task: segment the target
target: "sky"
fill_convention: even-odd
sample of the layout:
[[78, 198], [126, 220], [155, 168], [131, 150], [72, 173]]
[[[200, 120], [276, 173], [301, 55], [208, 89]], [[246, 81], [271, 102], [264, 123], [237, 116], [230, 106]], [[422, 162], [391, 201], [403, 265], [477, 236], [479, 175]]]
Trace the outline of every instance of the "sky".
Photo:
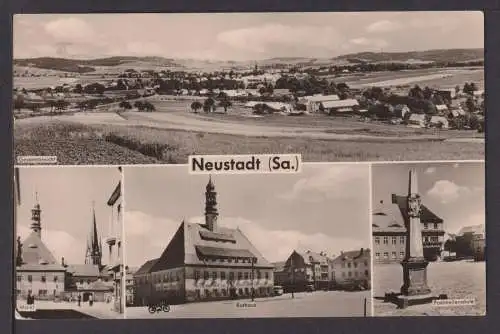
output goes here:
[[[21, 204], [18, 208], [17, 219], [17, 233], [23, 241], [30, 233], [31, 211], [36, 203], [37, 196], [41, 209], [42, 240], [53, 254], [58, 261], [64, 257], [67, 264], [83, 264], [85, 259], [86, 244], [93, 220], [92, 209], [94, 204], [99, 238], [104, 239], [109, 233], [109, 225], [111, 214], [111, 208], [106, 204], [121, 177], [117, 167], [30, 167], [20, 168], [19, 176], [20, 182]], [[103, 263], [105, 264], [109, 254], [103, 246]], [[104, 247], [106, 242], [102, 241]]]
[[[367, 164], [308, 164], [303, 166], [303, 172], [296, 174], [221, 174], [212, 176], [218, 196], [219, 225], [234, 228], [239, 227], [269, 262], [285, 261], [293, 250], [325, 252], [330, 256], [337, 255], [344, 251], [370, 247], [369, 182], [369, 170]], [[189, 175], [187, 166], [171, 166], [167, 167], [124, 167], [125, 216], [125, 259], [127, 266], [138, 267], [148, 260], [159, 257], [166, 247], [183, 220], [196, 223], [204, 223], [205, 187], [208, 181], [208, 175]]]
[[19, 14], [14, 16], [14, 58], [25, 58], [46, 56], [80, 58], [96, 58], [110, 56], [161, 56], [169, 58], [183, 58], [213, 60], [233, 60], [237, 61], [266, 59], [276, 57], [298, 57], [329, 58], [348, 53], [367, 51], [408, 51], [457, 48], [484, 48], [484, 21], [482, 12], [370, 12], [332, 13], [237, 13], [181, 14]]
[[485, 170], [484, 163], [474, 162], [457, 163], [451, 162], [444, 163], [392, 164], [374, 165], [372, 170], [373, 194], [373, 208], [382, 200], [386, 203], [391, 203], [391, 193], [406, 196], [408, 192], [409, 168], [415, 168], [418, 176], [418, 189], [422, 198], [422, 203], [444, 220], [444, 229], [449, 233], [457, 233], [462, 227], [476, 225], [485, 224]]

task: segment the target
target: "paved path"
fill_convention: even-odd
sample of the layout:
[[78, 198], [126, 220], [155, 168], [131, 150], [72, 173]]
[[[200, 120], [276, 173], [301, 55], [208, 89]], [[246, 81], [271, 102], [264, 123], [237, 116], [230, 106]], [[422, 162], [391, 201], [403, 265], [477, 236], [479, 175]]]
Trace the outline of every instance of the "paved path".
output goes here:
[[[113, 310], [113, 306], [111, 303], [95, 302], [92, 307], [87, 304], [89, 303], [82, 303], [80, 307], [75, 303], [65, 302], [41, 301], [35, 301], [35, 306], [37, 310], [46, 311], [51, 311], [55, 312], [60, 311], [64, 314], [64, 311], [72, 311], [83, 314], [89, 317], [101, 319], [118, 319], [123, 318], [123, 314], [119, 314]], [[29, 316], [28, 312], [25, 316]], [[26, 313], [21, 313], [24, 315]], [[66, 313], [71, 314], [70, 312]]]
[[311, 293], [297, 293], [292, 300], [290, 293], [279, 297], [261, 298], [255, 298], [255, 307], [240, 307], [243, 303], [251, 304], [250, 299], [239, 300], [192, 303], [171, 306], [171, 311], [167, 313], [162, 312], [150, 314], [146, 307], [130, 307], [125, 310], [126, 318], [233, 318], [276, 317], [364, 317], [364, 299], [367, 298], [367, 315], [371, 316], [370, 291], [359, 292], [318, 291]]

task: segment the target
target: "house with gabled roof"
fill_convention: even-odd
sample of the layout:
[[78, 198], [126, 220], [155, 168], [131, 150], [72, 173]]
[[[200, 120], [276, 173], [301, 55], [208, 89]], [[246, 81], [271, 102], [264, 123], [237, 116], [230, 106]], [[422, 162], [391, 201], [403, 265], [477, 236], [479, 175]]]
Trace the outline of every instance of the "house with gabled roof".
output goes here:
[[211, 177], [206, 187], [205, 224], [183, 221], [158, 259], [147, 261], [138, 271], [135, 275], [136, 287], [136, 299], [143, 305], [162, 301], [166, 301], [171, 304], [176, 303], [242, 298], [271, 296], [273, 292], [273, 265], [267, 261], [252, 243], [239, 228], [228, 228], [218, 223], [218, 213], [215, 187]]
[[341, 251], [341, 254], [330, 262], [330, 279], [334, 288], [339, 289], [350, 287], [354, 289], [360, 288], [369, 289], [371, 280], [371, 253], [370, 249], [361, 248], [361, 249], [349, 251]]

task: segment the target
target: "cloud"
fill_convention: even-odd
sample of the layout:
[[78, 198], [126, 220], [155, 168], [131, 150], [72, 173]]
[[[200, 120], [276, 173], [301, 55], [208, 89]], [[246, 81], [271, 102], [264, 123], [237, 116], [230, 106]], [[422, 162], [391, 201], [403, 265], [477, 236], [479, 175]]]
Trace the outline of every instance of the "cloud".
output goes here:
[[[52, 253], [58, 263], [63, 256], [67, 264], [77, 264], [84, 263], [86, 246], [86, 240], [78, 239], [66, 232], [57, 230], [42, 229], [42, 240], [47, 247]], [[30, 228], [22, 225], [17, 225], [17, 233], [21, 238], [21, 242], [32, 232]]]
[[390, 32], [393, 31], [397, 30], [401, 28], [401, 26], [398, 22], [386, 20], [381, 20], [373, 23], [368, 26], [367, 25], [366, 31], [372, 33]]
[[435, 182], [433, 187], [428, 191], [427, 195], [432, 197], [438, 200], [444, 204], [456, 201], [462, 196], [471, 192], [470, 188], [460, 186], [448, 180], [440, 180]]
[[352, 45], [368, 47], [373, 47], [380, 48], [385, 47], [389, 45], [388, 42], [382, 39], [374, 39], [363, 37], [358, 37], [360, 38], [355, 38], [348, 41]]
[[424, 174], [432, 174], [436, 172], [436, 168], [434, 167], [431, 167], [427, 168], [424, 172]]
[[341, 43], [343, 37], [333, 27], [327, 26], [310, 26], [306, 25], [298, 26], [291, 26], [279, 24], [265, 24], [265, 25], [226, 31], [218, 34], [216, 38], [218, 42], [237, 49], [244, 50], [252, 52], [263, 53], [281, 48], [299, 48], [304, 49], [311, 48], [320, 48], [331, 51], [335, 50]]
[[409, 28], [425, 29], [430, 30], [440, 30], [440, 32], [445, 33], [451, 32], [457, 29], [459, 26], [460, 21], [456, 17], [452, 17], [448, 16], [447, 17], [437, 16], [433, 17], [432, 15], [428, 15], [425, 19], [416, 18], [412, 19], [407, 22]]
[[368, 172], [366, 165], [337, 165], [326, 169], [323, 168], [315, 173], [310, 177], [306, 177], [302, 178], [295, 183], [290, 191], [280, 195], [279, 198], [286, 200], [295, 200], [299, 199], [309, 202], [317, 202], [325, 200], [340, 198], [344, 199], [355, 198], [359, 197], [359, 193], [365, 193], [358, 187], [365, 187], [368, 189]]
[[78, 18], [72, 17], [68, 17], [54, 20], [49, 22], [45, 25], [45, 31], [57, 41], [61, 42], [84, 43], [92, 42], [91, 41], [96, 38], [97, 34], [89, 24], [83, 20]]
[[[230, 228], [239, 228], [265, 258], [271, 262], [284, 261], [290, 255], [293, 250], [302, 251], [310, 250], [317, 252], [325, 251], [329, 256], [339, 255], [341, 251], [352, 250], [370, 247], [361, 240], [349, 238], [337, 238], [320, 232], [312, 234], [308, 234], [295, 230], [276, 230], [268, 228], [265, 224], [239, 217], [223, 217], [219, 222], [222, 226]], [[203, 222], [203, 217], [193, 217], [188, 221], [198, 223]]]

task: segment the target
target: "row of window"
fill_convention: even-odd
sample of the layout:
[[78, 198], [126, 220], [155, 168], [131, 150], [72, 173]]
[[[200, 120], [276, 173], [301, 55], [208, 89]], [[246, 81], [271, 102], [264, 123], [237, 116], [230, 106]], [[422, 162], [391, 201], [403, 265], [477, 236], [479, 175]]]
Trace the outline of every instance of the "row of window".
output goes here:
[[[347, 268], [351, 268], [353, 266], [354, 268], [358, 268], [358, 262], [347, 262]], [[369, 265], [367, 260], [366, 260], [363, 262], [364, 266], [368, 266]], [[342, 268], [346, 268], [346, 263], [342, 263]]]
[[423, 241], [426, 242], [437, 242], [439, 241], [439, 237], [437, 236], [425, 236]]
[[[212, 290], [204, 290], [204, 295], [206, 298], [215, 297], [224, 297], [229, 296], [229, 290], [227, 289], [214, 289]], [[252, 291], [252, 289], [248, 288], [240, 288], [235, 291], [239, 296], [250, 296]], [[262, 295], [267, 294], [271, 294], [272, 292], [272, 288], [267, 288], [261, 287], [257, 289], [254, 289], [254, 293]], [[201, 299], [201, 291], [200, 289], [196, 289], [195, 291], [197, 299]]]
[[[38, 296], [40, 297], [44, 297], [48, 296], [48, 290], [44, 289], [40, 289], [39, 291], [38, 289]], [[57, 293], [57, 290], [54, 289], [52, 292], [52, 294], [54, 297]], [[17, 295], [19, 295], [21, 294], [21, 290], [17, 289], [16, 291]], [[27, 292], [28, 294], [32, 294], [32, 290], [30, 288]]]
[[[397, 243], [397, 238], [398, 237], [395, 236], [391, 237], [391, 241], [392, 245], [396, 245]], [[383, 239], [383, 244], [388, 245], [389, 243], [389, 238], [388, 236], [384, 236]], [[399, 243], [401, 244], [405, 244], [405, 236], [400, 236], [399, 239]], [[376, 245], [380, 245], [380, 236], [379, 238], [378, 236], [374, 238], [374, 241]]]
[[252, 260], [251, 258], [214, 258], [210, 257], [212, 258], [202, 258], [201, 260], [205, 262], [210, 262], [217, 263], [215, 262], [226, 263], [246, 263], [251, 264]]
[[[32, 275], [27, 275], [27, 281], [32, 283], [33, 279]], [[46, 282], [47, 280], [45, 275], [43, 275], [40, 277], [40, 281], [42, 282]], [[17, 275], [17, 280], [18, 282], [22, 282], [23, 278], [23, 276], [21, 275]], [[58, 282], [59, 279], [58, 276], [54, 276], [53, 279], [54, 282]]]
[[[342, 278], [345, 278], [346, 276], [350, 278], [353, 277], [353, 273], [350, 271], [348, 272], [342, 272]], [[361, 277], [363, 273], [355, 271], [354, 273], [354, 277]], [[364, 274], [367, 278], [369, 275], [369, 271], [365, 269]]]
[[[197, 280], [201, 278], [203, 273], [203, 279], [205, 280], [212, 279], [216, 279], [220, 278], [222, 280], [226, 280], [226, 278], [231, 281], [235, 280], [235, 272], [230, 271], [227, 277], [226, 272], [222, 272], [212, 271], [214, 272], [196, 270], [194, 273], [194, 279]], [[252, 279], [252, 272], [237, 272], [236, 274], [237, 280], [245, 280]], [[260, 270], [256, 270], [253, 274], [253, 279], [260, 279], [264, 277], [265, 279], [269, 279], [269, 272], [264, 272], [263, 276]]]
[[[424, 223], [424, 228], [425, 230], [429, 229], [429, 225], [428, 223]], [[437, 230], [439, 226], [438, 223], [434, 223], [433, 226], [435, 230]]]
[[[391, 259], [397, 259], [397, 252], [391, 252]], [[389, 252], [384, 252], [383, 255], [383, 259], [389, 259]], [[375, 255], [375, 259], [380, 259], [381, 252], [376, 252]], [[404, 258], [405, 256], [405, 251], [404, 253], [403, 251], [399, 253], [399, 258]]]

